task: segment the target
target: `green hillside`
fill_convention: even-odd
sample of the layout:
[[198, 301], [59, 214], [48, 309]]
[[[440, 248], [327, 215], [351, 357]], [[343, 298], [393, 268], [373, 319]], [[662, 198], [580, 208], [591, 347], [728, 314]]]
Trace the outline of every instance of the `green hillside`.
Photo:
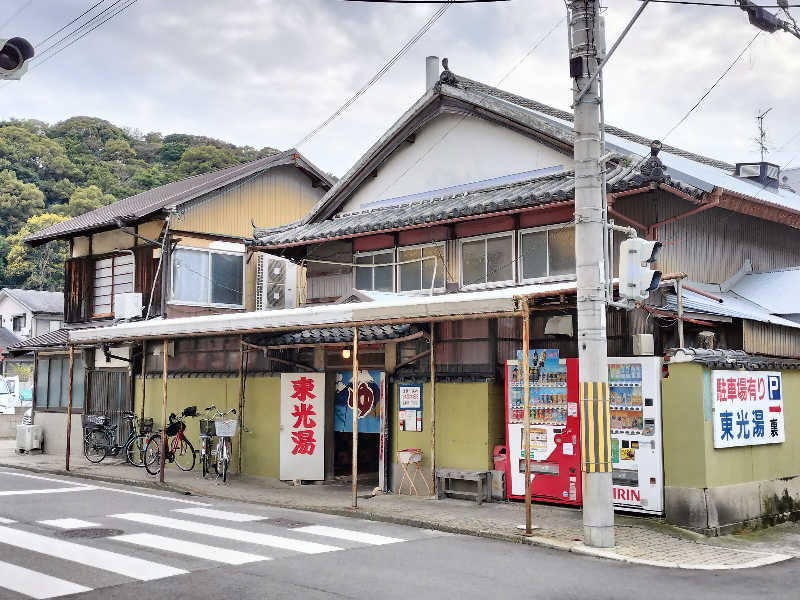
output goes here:
[[62, 265], [66, 252], [65, 242], [57, 242], [33, 250], [20, 241], [26, 234], [117, 200], [179, 179], [262, 157], [277, 152], [272, 148], [257, 149], [237, 146], [207, 137], [184, 134], [143, 133], [114, 125], [102, 119], [79, 116], [52, 125], [36, 120], [13, 120], [0, 122], [0, 287], [23, 287], [41, 289], [60, 289], [63, 280]]

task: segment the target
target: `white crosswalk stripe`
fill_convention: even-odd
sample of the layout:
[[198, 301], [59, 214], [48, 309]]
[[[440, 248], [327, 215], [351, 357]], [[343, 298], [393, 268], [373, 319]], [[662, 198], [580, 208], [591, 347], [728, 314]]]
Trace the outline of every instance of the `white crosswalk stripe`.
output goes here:
[[0, 526], [0, 543], [48, 555], [53, 557], [115, 573], [136, 579], [145, 581], [163, 578], [188, 573], [186, 571], [157, 563], [96, 548], [8, 527]]
[[259, 545], [294, 551], [306, 554], [315, 554], [342, 550], [338, 547], [267, 534], [241, 530], [232, 528], [142, 513], [126, 513], [122, 514], [110, 515], [112, 517], [154, 526], [174, 529], [187, 532], [200, 534]]
[[315, 535], [357, 542], [372, 545], [382, 545], [402, 542], [407, 541], [403, 539], [385, 536], [319, 525], [313, 525], [291, 529], [295, 531]]
[[12, 524], [17, 522], [11, 519], [0, 517], [0, 524]]
[[239, 565], [259, 561], [272, 560], [268, 557], [197, 543], [179, 539], [144, 533], [138, 533], [112, 537], [111, 539], [158, 550], [165, 551], [232, 565]]
[[44, 599], [90, 591], [93, 589], [25, 568], [0, 561], [0, 587], [38, 599]]
[[79, 519], [69, 518], [64, 518], [62, 519], [43, 520], [37, 522], [43, 525], [67, 530], [83, 528], [100, 527], [98, 524]]
[[225, 520], [235, 522], [250, 522], [264, 520], [268, 517], [256, 515], [204, 508], [195, 508], [173, 509], [173, 512], [177, 512], [186, 514], [220, 520]]

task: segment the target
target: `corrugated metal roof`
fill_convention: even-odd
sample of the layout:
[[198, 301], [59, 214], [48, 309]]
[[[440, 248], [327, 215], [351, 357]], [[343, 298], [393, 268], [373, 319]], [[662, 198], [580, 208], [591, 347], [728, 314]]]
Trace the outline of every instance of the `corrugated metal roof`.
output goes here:
[[24, 340], [7, 348], [8, 353], [18, 354], [43, 349], [66, 349], [69, 339], [69, 329], [62, 328], [57, 330]]
[[784, 315], [800, 313], [800, 266], [791, 268], [760, 273], [746, 273], [730, 290], [743, 298], [765, 307], [773, 314]]
[[8, 288], [3, 288], [0, 293], [5, 293], [12, 298], [26, 307], [34, 313], [40, 313], [63, 314], [64, 300], [63, 292], [55, 292]]
[[4, 353], [8, 347], [16, 344], [20, 341], [18, 337], [12, 332], [4, 327], [0, 327], [0, 353]]
[[135, 222], [149, 215], [168, 207], [177, 206], [200, 197], [208, 193], [262, 171], [280, 166], [295, 165], [317, 178], [329, 187], [333, 184], [331, 178], [307, 160], [295, 148], [256, 160], [187, 178], [145, 191], [51, 226], [26, 237], [24, 241], [35, 244], [54, 239], [70, 237], [76, 234], [116, 227], [117, 218], [127, 222]]
[[[251, 342], [258, 345], [267, 346], [277, 346], [310, 345], [353, 342], [353, 330], [349, 327], [310, 329], [282, 334], [277, 336], [249, 336]], [[359, 342], [365, 342], [389, 340], [404, 338], [422, 331], [419, 327], [411, 324], [392, 324], [388, 325], [378, 325], [358, 326]]]

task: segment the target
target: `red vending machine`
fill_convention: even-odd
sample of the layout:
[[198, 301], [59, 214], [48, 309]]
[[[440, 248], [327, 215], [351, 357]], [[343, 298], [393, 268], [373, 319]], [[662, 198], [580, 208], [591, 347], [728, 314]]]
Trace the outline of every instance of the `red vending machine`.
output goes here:
[[[580, 506], [582, 501], [581, 484], [578, 396], [578, 359], [559, 359], [558, 350], [530, 350], [529, 359], [531, 397], [530, 402], [531, 426], [530, 431], [531, 493], [533, 500]], [[522, 383], [521, 360], [508, 360], [505, 369], [507, 475], [506, 480], [507, 496], [511, 498], [525, 498], [525, 470]]]

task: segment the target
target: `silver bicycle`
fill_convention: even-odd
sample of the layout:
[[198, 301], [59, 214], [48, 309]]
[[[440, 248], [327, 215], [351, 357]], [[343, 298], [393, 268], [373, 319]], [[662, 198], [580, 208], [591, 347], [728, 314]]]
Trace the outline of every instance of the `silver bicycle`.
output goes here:
[[[216, 435], [217, 441], [215, 448], [211, 452], [211, 456], [214, 463], [214, 469], [217, 475], [222, 478], [223, 482], [227, 481], [228, 471], [232, 455], [232, 439], [236, 433], [238, 425], [238, 418], [224, 418], [227, 416], [236, 414], [235, 408], [225, 412], [220, 411], [214, 404], [205, 409], [213, 414], [214, 432], [206, 431], [212, 435]], [[207, 445], [210, 440], [204, 439], [203, 442]], [[204, 452], [200, 458], [205, 458]]]

